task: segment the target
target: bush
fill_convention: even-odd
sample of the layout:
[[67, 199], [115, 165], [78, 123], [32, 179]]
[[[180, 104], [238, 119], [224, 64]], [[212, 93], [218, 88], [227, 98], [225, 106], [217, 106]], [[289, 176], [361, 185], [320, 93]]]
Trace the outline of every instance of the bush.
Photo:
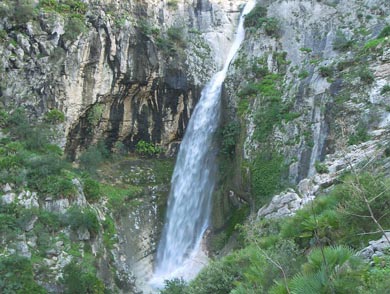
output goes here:
[[103, 105], [99, 104], [94, 104], [88, 111], [87, 120], [89, 124], [93, 127], [97, 126], [99, 122], [101, 119], [103, 112]]
[[267, 18], [265, 22], [264, 29], [266, 33], [268, 36], [272, 36], [277, 37], [279, 34], [279, 29], [280, 31], [279, 25], [279, 21], [275, 18]]
[[252, 11], [245, 16], [245, 19], [244, 24], [246, 28], [251, 27], [260, 28], [264, 22], [265, 18], [267, 15], [267, 8], [263, 6], [259, 5], [256, 5], [252, 10]]
[[143, 140], [140, 140], [136, 145], [136, 150], [135, 148], [136, 153], [137, 153], [142, 156], [153, 156], [157, 155], [162, 152], [161, 148], [151, 143], [147, 142]]
[[281, 178], [284, 171], [284, 166], [283, 157], [275, 152], [269, 151], [263, 151], [257, 155], [252, 164], [251, 169], [251, 173], [252, 193], [255, 197], [257, 206], [261, 206], [267, 202], [269, 196], [271, 196], [276, 192], [282, 188]]
[[65, 32], [62, 36], [65, 40], [66, 41], [70, 41], [72, 42], [76, 40], [79, 35], [85, 32], [86, 32], [87, 28], [86, 27], [84, 18], [76, 15], [72, 15], [68, 20], [65, 27]]
[[358, 274], [359, 272], [363, 272], [362, 262], [358, 258], [354, 256], [354, 252], [350, 248], [343, 246], [339, 246], [335, 247], [326, 247], [323, 249], [316, 249], [312, 251], [308, 257], [308, 262], [304, 264], [302, 273], [295, 276], [290, 283], [290, 289], [292, 293], [348, 293], [351, 289], [356, 287], [362, 283]]
[[390, 25], [387, 25], [387, 27], [386, 25], [378, 36], [377, 38], [379, 39], [383, 38], [388, 37], [390, 36]]
[[105, 287], [102, 281], [97, 278], [95, 273], [89, 270], [73, 261], [64, 267], [63, 276], [62, 280], [65, 287], [65, 294], [74, 294], [78, 293], [95, 294], [105, 294]]
[[170, 7], [173, 8], [177, 8], [178, 6], [178, 0], [168, 0], [167, 4], [169, 8]]
[[104, 160], [106, 158], [106, 153], [107, 151], [103, 145], [103, 143], [93, 146], [91, 146], [81, 154], [79, 158], [80, 166], [83, 169], [91, 173], [96, 173], [96, 171], [99, 166]]
[[224, 126], [221, 130], [221, 153], [228, 156], [229, 158], [233, 158], [234, 156], [237, 142], [240, 131], [240, 124], [236, 121], [232, 121]]
[[333, 47], [335, 50], [342, 51], [346, 51], [351, 49], [355, 41], [347, 39], [345, 35], [341, 32], [343, 31], [338, 30], [336, 33], [336, 35], [335, 39], [333, 43]]
[[382, 95], [387, 93], [390, 92], [390, 84], [387, 84], [383, 86], [380, 93], [382, 94]]
[[371, 84], [375, 79], [374, 75], [373, 74], [369, 69], [364, 67], [359, 70], [358, 75], [360, 77], [361, 81], [367, 84]]
[[17, 0], [15, 5], [14, 8], [12, 17], [13, 19], [17, 24], [26, 23], [31, 20], [36, 16], [36, 13], [34, 9], [34, 2], [31, 0]]
[[95, 212], [91, 209], [80, 210], [80, 209], [76, 207], [72, 207], [72, 208], [68, 210], [67, 217], [67, 221], [68, 225], [70, 225], [72, 230], [76, 231], [81, 228], [84, 228], [88, 230], [92, 237], [96, 236], [98, 234], [100, 226], [99, 223], [98, 219]]
[[367, 125], [363, 123], [359, 123], [354, 133], [349, 136], [348, 143], [350, 145], [356, 145], [369, 140], [370, 138], [369, 134], [367, 132]]
[[100, 191], [100, 184], [96, 181], [88, 177], [83, 180], [83, 189], [86, 199], [90, 202], [95, 202], [99, 200], [101, 196]]
[[57, 109], [53, 109], [45, 113], [44, 118], [45, 122], [49, 123], [50, 124], [57, 124], [61, 123], [65, 121], [65, 117], [64, 113], [63, 113]]
[[185, 294], [186, 289], [187, 285], [185, 281], [181, 278], [175, 278], [173, 279], [164, 281], [164, 289], [160, 291], [160, 294]]
[[327, 173], [329, 172], [328, 168], [326, 164], [319, 161], [316, 161], [315, 164], [315, 170], [318, 172], [316, 173], [324, 174], [322, 173]]
[[333, 75], [333, 71], [334, 71], [333, 67], [329, 66], [328, 67], [326, 66], [321, 66], [319, 69], [319, 74], [323, 77], [332, 77]]
[[23, 294], [27, 293], [36, 294], [42, 294], [47, 292], [34, 281], [33, 270], [32, 266], [31, 261], [26, 258], [16, 255], [6, 256], [0, 256], [0, 292], [4, 294]]

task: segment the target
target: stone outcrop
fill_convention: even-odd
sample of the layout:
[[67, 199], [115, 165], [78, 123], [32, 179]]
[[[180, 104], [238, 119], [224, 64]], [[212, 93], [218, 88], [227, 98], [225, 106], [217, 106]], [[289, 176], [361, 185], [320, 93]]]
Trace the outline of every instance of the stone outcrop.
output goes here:
[[349, 171], [357, 172], [363, 163], [368, 163], [382, 157], [384, 153], [384, 147], [378, 148], [378, 146], [385, 146], [389, 141], [389, 135], [387, 131], [383, 129], [372, 133], [373, 139], [358, 145], [350, 146], [344, 150], [340, 150], [336, 153], [327, 155], [323, 163], [324, 168], [324, 172], [315, 174], [314, 176], [301, 180], [295, 189], [291, 188], [273, 197], [269, 203], [258, 210], [257, 215], [258, 218], [278, 218], [290, 216], [307, 204], [316, 197], [327, 192], [332, 189], [334, 184], [337, 184], [339, 176]]
[[390, 244], [388, 240], [390, 239], [390, 232], [385, 232], [386, 236], [384, 235], [378, 240], [374, 240], [369, 242], [369, 244], [370, 245], [358, 252], [358, 255], [363, 257], [363, 258], [367, 260], [371, 260], [375, 257], [381, 257], [385, 255], [388, 251], [390, 247]]

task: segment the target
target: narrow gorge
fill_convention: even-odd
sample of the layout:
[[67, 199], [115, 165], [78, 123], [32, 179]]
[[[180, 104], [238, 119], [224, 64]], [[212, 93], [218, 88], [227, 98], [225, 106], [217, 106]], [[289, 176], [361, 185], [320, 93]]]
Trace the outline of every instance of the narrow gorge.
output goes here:
[[390, 258], [389, 178], [390, 152], [390, 3], [386, 0], [255, 0], [246, 1], [192, 0], [98, 0], [3, 0], [0, 7], [0, 293], [113, 293], [162, 294], [353, 293], [387, 293], [389, 288]]

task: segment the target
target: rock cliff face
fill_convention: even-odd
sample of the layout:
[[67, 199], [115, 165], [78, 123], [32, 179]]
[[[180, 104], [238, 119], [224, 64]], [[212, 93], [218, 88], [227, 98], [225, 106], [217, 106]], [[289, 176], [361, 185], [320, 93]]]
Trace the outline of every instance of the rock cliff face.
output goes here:
[[[8, 106], [29, 105], [33, 113], [39, 116], [50, 108], [57, 108], [64, 112], [66, 119], [63, 129], [67, 153], [73, 158], [88, 145], [103, 139], [108, 147], [112, 148], [116, 142], [122, 142], [130, 150], [140, 139], [163, 146], [169, 151], [172, 144], [181, 139], [191, 113], [198, 99], [202, 85], [223, 60], [224, 52], [218, 51], [221, 43], [228, 45], [239, 13], [239, 1], [229, 1], [219, 4], [212, 1], [175, 1], [166, 3], [161, 1], [116, 2], [104, 1], [98, 4], [92, 2], [87, 6], [85, 16], [85, 28], [74, 28], [68, 20], [69, 15], [48, 9], [41, 9], [38, 15], [31, 19], [21, 20], [5, 16], [1, 21], [2, 40], [0, 48], [2, 65], [2, 102]], [[12, 2], [2, 4], [3, 11], [11, 6]], [[74, 26], [84, 25], [76, 22]]]
[[[256, 23], [249, 23], [247, 39], [239, 55], [231, 68], [224, 95], [226, 119], [224, 125], [233, 119], [241, 122], [242, 133], [237, 146], [236, 154], [246, 162], [252, 162], [252, 174], [257, 171], [256, 162], [270, 163], [277, 153], [282, 157], [282, 170], [278, 175], [286, 185], [296, 185], [304, 178], [313, 176], [317, 173], [315, 165], [324, 160], [327, 154], [346, 149], [348, 145], [353, 145], [369, 139], [371, 132], [388, 127], [388, 108], [386, 107], [389, 95], [383, 87], [389, 84], [389, 45], [386, 37], [378, 36], [388, 23], [390, 7], [388, 1], [259, 1], [263, 8], [263, 20]], [[268, 159], [257, 156], [264, 151], [268, 154]], [[237, 191], [248, 189], [242, 182]], [[240, 168], [239, 173], [246, 169]]]

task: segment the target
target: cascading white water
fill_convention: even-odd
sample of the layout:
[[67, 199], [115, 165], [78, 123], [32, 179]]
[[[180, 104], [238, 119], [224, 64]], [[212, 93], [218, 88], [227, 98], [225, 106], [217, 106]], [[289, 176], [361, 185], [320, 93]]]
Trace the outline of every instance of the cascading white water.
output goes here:
[[166, 221], [158, 248], [154, 276], [151, 283], [160, 287], [164, 280], [176, 277], [182, 277], [187, 280], [195, 276], [204, 264], [202, 262], [198, 263], [196, 259], [202, 256], [201, 241], [209, 223], [211, 208], [211, 197], [215, 183], [216, 151], [213, 145], [213, 138], [219, 124], [220, 110], [220, 98], [221, 90], [229, 65], [239, 48], [245, 36], [244, 24], [244, 16], [250, 12], [256, 4], [255, 0], [250, 0], [245, 6], [240, 19], [234, 42], [230, 50], [223, 68], [220, 72], [216, 73], [202, 91], [201, 97], [192, 115], [179, 151], [171, 182], [171, 191], [169, 197]]

